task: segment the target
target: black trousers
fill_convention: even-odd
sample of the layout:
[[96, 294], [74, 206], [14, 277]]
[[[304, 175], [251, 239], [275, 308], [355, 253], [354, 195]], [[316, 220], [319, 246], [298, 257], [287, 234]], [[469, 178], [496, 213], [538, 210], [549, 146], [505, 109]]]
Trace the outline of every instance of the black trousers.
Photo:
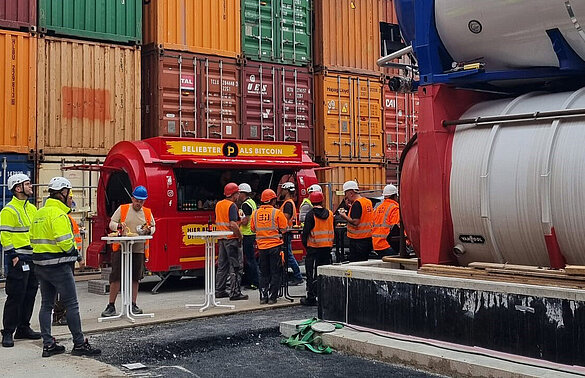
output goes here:
[[[39, 284], [35, 272], [35, 265], [31, 262], [23, 262], [20, 258], [16, 266], [12, 266], [12, 262], [10, 260], [7, 274], [5, 290], [7, 297], [4, 308], [3, 317], [3, 329], [8, 332], [14, 332], [17, 328], [30, 326], [30, 321]], [[30, 269], [27, 271], [23, 271], [23, 265], [27, 264]]]
[[277, 299], [281, 283], [282, 269], [282, 262], [280, 254], [281, 246], [277, 246], [269, 249], [260, 249], [259, 252], [260, 278], [260, 300], [265, 298], [275, 300]]
[[323, 248], [317, 248], [307, 247], [307, 254], [305, 260], [305, 265], [307, 281], [306, 285], [307, 293], [307, 297], [309, 300], [313, 300], [320, 296], [320, 286], [317, 271], [317, 267], [331, 264], [331, 248], [327, 247]]
[[370, 253], [373, 247], [372, 243], [372, 239], [370, 236], [369, 238], [359, 239], [355, 239], [349, 238], [349, 262], [367, 261]]

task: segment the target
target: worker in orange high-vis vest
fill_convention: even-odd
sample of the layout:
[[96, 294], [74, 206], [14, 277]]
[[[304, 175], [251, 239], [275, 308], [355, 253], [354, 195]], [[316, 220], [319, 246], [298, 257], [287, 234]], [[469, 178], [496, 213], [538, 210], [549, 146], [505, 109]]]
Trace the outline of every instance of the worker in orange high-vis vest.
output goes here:
[[[399, 205], [397, 201], [398, 193], [397, 187], [389, 183], [383, 190], [384, 201], [375, 209], [374, 214], [373, 228], [372, 235], [373, 247], [375, 251], [380, 257], [398, 254], [398, 249], [392, 248], [398, 246], [390, 240], [393, 233], [398, 235], [398, 229], [400, 221], [399, 209]], [[395, 244], [393, 247], [390, 243]]]
[[295, 186], [293, 182], [286, 182], [281, 185], [280, 202], [282, 202], [280, 209], [287, 219], [289, 232], [288, 230], [283, 236], [283, 249], [285, 254], [285, 258], [289, 268], [291, 268], [293, 272], [293, 277], [288, 284], [294, 286], [302, 284], [303, 280], [299, 266], [294, 256], [292, 249], [292, 234], [289, 229], [296, 223], [297, 211], [294, 200], [295, 190]]
[[343, 185], [343, 190], [345, 194], [345, 199], [350, 206], [349, 215], [343, 209], [339, 209], [339, 214], [347, 223], [347, 234], [350, 243], [349, 248], [349, 262], [363, 261], [367, 261], [369, 254], [372, 250], [373, 207], [370, 200], [359, 195], [359, 187], [356, 181], [346, 181]]
[[272, 189], [267, 189], [262, 192], [261, 198], [262, 206], [253, 212], [250, 225], [251, 229], [256, 235], [256, 240], [259, 252], [260, 278], [259, 282], [260, 286], [260, 304], [276, 304], [281, 284], [282, 267], [281, 250], [283, 243], [283, 235], [286, 231], [288, 226], [288, 220], [282, 212], [274, 207], [276, 204], [276, 194]]
[[307, 294], [306, 298], [301, 298], [300, 302], [304, 305], [311, 306], [317, 305], [317, 298], [320, 298], [320, 288], [318, 282], [317, 268], [320, 266], [331, 264], [331, 250], [333, 246], [334, 238], [334, 217], [331, 211], [323, 207], [324, 196], [322, 192], [314, 191], [309, 194], [309, 199], [313, 207], [306, 215], [301, 238], [307, 252], [305, 261], [305, 265], [307, 280], [306, 286]]
[[[241, 247], [242, 235], [239, 227], [240, 221], [238, 208], [235, 202], [239, 196], [239, 188], [237, 184], [232, 182], [225, 185], [224, 190], [225, 199], [218, 202], [215, 207], [215, 222], [217, 231], [231, 231], [234, 233], [226, 239], [219, 240], [218, 266], [216, 274], [216, 297], [220, 298], [229, 296], [230, 300], [248, 300], [248, 295], [241, 294], [241, 282], [243, 267], [243, 252]], [[229, 292], [226, 291], [228, 275], [230, 279], [230, 285]]]
[[[143, 186], [137, 186], [134, 190], [131, 197], [131, 204], [123, 204], [116, 210], [112, 216], [109, 226], [112, 231], [118, 230], [119, 226], [124, 233], [128, 231], [142, 235], [152, 235], [155, 231], [155, 221], [151, 210], [143, 205], [148, 197], [147, 189]], [[150, 244], [148, 240], [143, 243], [134, 243], [132, 247], [132, 307], [131, 312], [135, 314], [141, 314], [144, 312], [136, 304], [139, 282], [144, 277], [144, 263], [148, 261]], [[119, 244], [113, 244], [111, 257], [112, 271], [110, 275], [110, 287], [109, 302], [106, 308], [102, 313], [102, 317], [116, 316], [115, 303], [120, 286], [121, 278], [121, 253]]]

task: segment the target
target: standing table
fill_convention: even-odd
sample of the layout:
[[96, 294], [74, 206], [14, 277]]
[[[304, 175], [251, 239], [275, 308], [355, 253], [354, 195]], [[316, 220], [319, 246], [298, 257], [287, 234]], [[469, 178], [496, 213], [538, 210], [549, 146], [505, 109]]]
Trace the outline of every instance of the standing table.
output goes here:
[[123, 319], [124, 315], [130, 322], [135, 323], [135, 318], [142, 317], [154, 317], [154, 314], [134, 314], [132, 311], [132, 247], [134, 243], [141, 242], [152, 239], [152, 235], [140, 235], [136, 236], [126, 236], [102, 237], [101, 239], [107, 242], [108, 244], [117, 243], [121, 244], [121, 249], [119, 253], [122, 253], [121, 264], [121, 286], [120, 291], [122, 302], [122, 306], [120, 314], [110, 317], [102, 317], [98, 318], [98, 322]]
[[232, 235], [233, 231], [200, 231], [196, 232], [188, 232], [187, 235], [192, 237], [203, 238], [205, 239], [205, 299], [203, 304], [186, 304], [185, 308], [200, 307], [199, 312], [201, 312], [213, 306], [234, 309], [235, 305], [225, 305], [216, 300], [215, 293], [215, 241]]

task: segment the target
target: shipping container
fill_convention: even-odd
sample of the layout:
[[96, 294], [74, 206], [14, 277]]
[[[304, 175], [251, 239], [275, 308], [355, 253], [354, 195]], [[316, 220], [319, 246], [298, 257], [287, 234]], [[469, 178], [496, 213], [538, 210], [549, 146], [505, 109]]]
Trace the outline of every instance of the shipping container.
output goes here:
[[258, 63], [249, 61], [242, 70], [242, 139], [253, 140], [300, 142], [309, 156], [314, 157], [313, 106], [313, 76], [309, 69], [292, 66], [286, 66], [267, 63]]
[[315, 76], [315, 104], [316, 118], [315, 130], [317, 156], [324, 162], [382, 162], [384, 158], [383, 128], [382, 117], [382, 84], [378, 77], [356, 76], [341, 74], [328, 74], [320, 73]]
[[35, 30], [37, 21], [37, 0], [0, 0], [0, 27], [4, 28], [21, 30], [24, 31], [31, 31]]
[[26, 33], [0, 30], [0, 117], [1, 121], [0, 128], [0, 152], [28, 153], [31, 149], [34, 150], [36, 146], [36, 94], [37, 40]]
[[174, 136], [222, 139], [223, 138], [236, 139], [240, 138], [240, 108], [241, 100], [240, 73], [241, 69], [234, 58], [225, 58], [165, 50], [160, 50], [151, 45], [143, 51], [143, 102], [142, 106], [144, 119], [143, 138], [159, 136]]
[[419, 102], [418, 97], [415, 93], [400, 93], [392, 91], [386, 86], [384, 86], [384, 120], [386, 148], [386, 160], [390, 163], [398, 163], [403, 149], [410, 139], [416, 132], [417, 127]]
[[132, 47], [46, 37], [39, 39], [38, 70], [37, 148], [39, 152], [48, 155], [105, 155], [114, 144], [123, 140], [140, 140], [141, 121], [140, 116], [140, 52], [136, 47]]
[[[28, 154], [0, 154], [0, 185], [2, 185], [3, 190], [0, 205], [1, 208], [12, 199], [12, 193], [7, 186], [7, 181], [9, 177], [15, 174], [22, 173], [27, 175], [31, 178], [31, 182], [35, 185], [35, 166], [33, 161]], [[34, 198], [30, 201], [34, 203]]]
[[144, 45], [153, 43], [164, 49], [186, 51], [194, 53], [233, 57], [237, 57], [241, 54], [240, 25], [240, 0], [157, 0], [144, 3]]
[[44, 34], [75, 37], [97, 40], [136, 44], [140, 44], [142, 37], [142, 0], [39, 0], [39, 31]]
[[245, 56], [250, 59], [292, 65], [307, 65], [311, 63], [312, 15], [311, 0], [242, 0], [242, 49]]
[[326, 199], [326, 203], [332, 205], [336, 208], [339, 203], [344, 199], [343, 185], [344, 181], [353, 180], [357, 181], [362, 195], [367, 196], [380, 196], [383, 188], [386, 184], [386, 170], [383, 164], [364, 164], [332, 163], [325, 167], [317, 169], [317, 178], [323, 189]]
[[327, 70], [366, 74], [382, 72], [375, 62], [380, 58], [380, 11], [379, 0], [322, 0], [314, 2], [314, 18], [315, 22], [314, 55], [315, 66], [319, 70]]

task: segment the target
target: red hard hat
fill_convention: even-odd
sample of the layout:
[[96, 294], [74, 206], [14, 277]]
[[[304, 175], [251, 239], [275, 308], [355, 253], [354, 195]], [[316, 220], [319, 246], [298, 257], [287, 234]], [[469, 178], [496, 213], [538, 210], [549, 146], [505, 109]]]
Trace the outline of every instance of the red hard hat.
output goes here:
[[324, 199], [324, 196], [322, 192], [321, 192], [314, 191], [309, 194], [309, 200], [310, 200], [312, 204], [322, 203]]
[[237, 184], [232, 182], [227, 184], [226, 184], [224, 188], [224, 194], [227, 198], [228, 197], [238, 192], [239, 190], [239, 188]]
[[267, 189], [263, 191], [261, 195], [261, 202], [266, 203], [270, 202], [273, 199], [277, 198], [276, 193], [271, 189]]

